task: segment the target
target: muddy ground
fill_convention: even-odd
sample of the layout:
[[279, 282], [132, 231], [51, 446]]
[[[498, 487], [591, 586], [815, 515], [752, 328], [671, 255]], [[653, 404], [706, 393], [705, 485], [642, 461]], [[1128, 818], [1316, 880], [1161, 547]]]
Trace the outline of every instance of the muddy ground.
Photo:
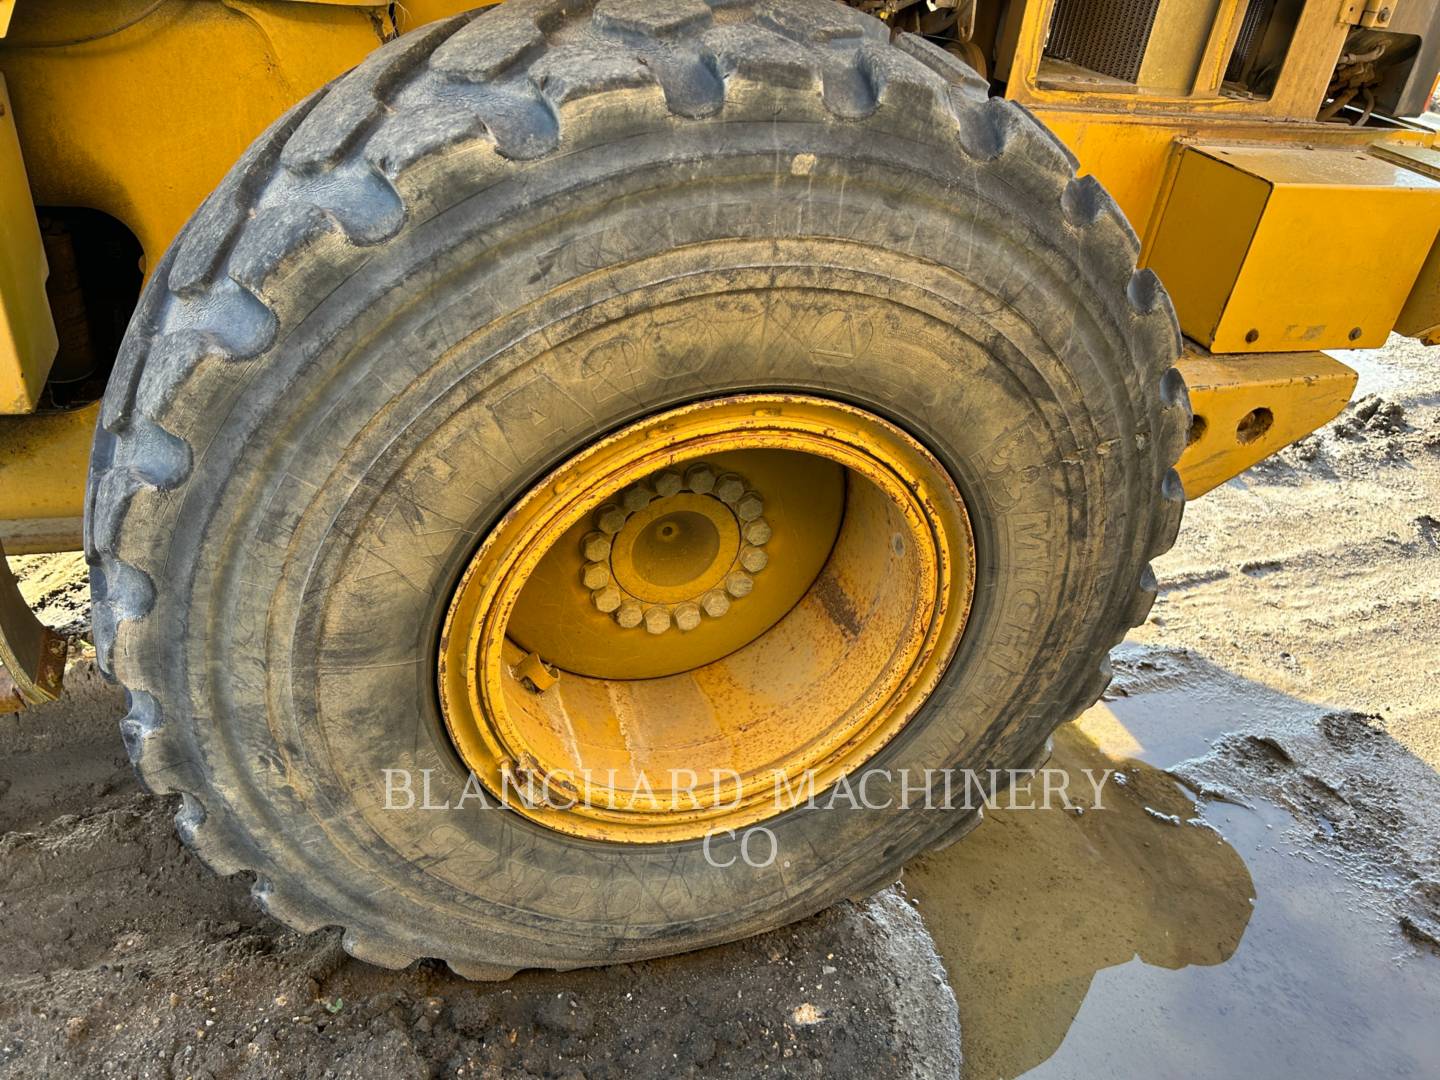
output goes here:
[[[995, 811], [968, 840], [907, 868], [903, 887], [777, 933], [689, 957], [565, 975], [523, 975], [504, 985], [467, 985], [436, 964], [391, 974], [348, 959], [331, 932], [300, 936], [257, 914], [243, 880], [217, 881], [175, 841], [171, 805], [138, 790], [115, 728], [123, 703], [83, 656], [70, 669], [66, 699], [0, 726], [0, 1074], [18, 1076], [618, 1076], [1110, 1077], [1440, 1075], [1440, 662], [1440, 354], [1399, 342], [1363, 360], [1360, 398], [1337, 423], [1191, 506], [1177, 548], [1157, 565], [1163, 591], [1150, 620], [1115, 655], [1116, 680], [1104, 701], [1058, 735], [1052, 767], [1116, 770], [1100, 804], [1053, 812]], [[51, 624], [83, 638], [88, 609], [78, 555], [18, 560], [27, 594]]]
[[81, 1076], [222, 1078], [235, 1076], [588, 1078], [735, 1075], [814, 1077], [937, 1076], [959, 1070], [959, 1027], [944, 971], [912, 905], [893, 889], [861, 905], [844, 904], [792, 928], [693, 956], [561, 975], [528, 973], [506, 984], [468, 984], [437, 962], [394, 974], [354, 961], [341, 950], [338, 932], [297, 935], [258, 913], [244, 876], [219, 881], [181, 846], [171, 824], [177, 801], [141, 793], [115, 732], [124, 708], [120, 694], [83, 661], [68, 672], [66, 699], [5, 721], [0, 776], [0, 1074], [21, 1077]]

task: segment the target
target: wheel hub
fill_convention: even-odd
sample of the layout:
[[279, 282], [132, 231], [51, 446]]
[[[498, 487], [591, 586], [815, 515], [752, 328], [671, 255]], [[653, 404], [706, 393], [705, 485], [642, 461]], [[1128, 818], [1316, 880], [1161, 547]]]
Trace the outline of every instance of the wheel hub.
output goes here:
[[697, 629], [705, 617], [721, 618], [729, 612], [732, 600], [749, 596], [755, 587], [754, 576], [766, 568], [770, 559], [764, 547], [774, 533], [763, 517], [763, 499], [737, 473], [717, 473], [713, 467], [701, 461], [682, 474], [668, 469], [623, 492], [617, 502], [604, 505], [593, 515], [597, 530], [587, 534], [580, 547], [586, 561], [581, 575], [596, 610], [612, 616], [620, 629], [642, 627], [651, 634], [663, 634], [673, 627], [684, 633]]
[[479, 780], [523, 815], [570, 834], [626, 842], [686, 839], [764, 819], [788, 808], [779, 792], [821, 791], [868, 760], [900, 730], [933, 690], [959, 641], [973, 591], [973, 543], [963, 500], [940, 464], [908, 435], [871, 413], [811, 396], [757, 394], [705, 401], [641, 421], [580, 451], [529, 491], [486, 538], [458, 585], [441, 639], [439, 673], [442, 713], [458, 753]]
[[612, 679], [658, 678], [689, 671], [737, 651], [781, 619], [810, 587], [832, 549], [845, 506], [844, 468], [823, 458], [759, 445], [707, 455], [676, 468], [660, 468], [615, 492], [573, 526], [541, 560], [524, 587], [507, 631], [513, 641], [556, 667], [579, 674]]

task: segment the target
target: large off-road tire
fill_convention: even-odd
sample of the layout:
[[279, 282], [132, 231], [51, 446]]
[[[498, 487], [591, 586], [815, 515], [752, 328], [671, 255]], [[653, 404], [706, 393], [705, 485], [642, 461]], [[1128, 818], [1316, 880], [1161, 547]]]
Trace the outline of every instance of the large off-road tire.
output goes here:
[[254, 895], [270, 914], [302, 930], [340, 924], [351, 954], [390, 967], [433, 955], [471, 976], [629, 960], [734, 940], [885, 884], [904, 861], [967, 826], [961, 812], [793, 810], [768, 822], [783, 856], [768, 867], [729, 866], [738, 838], [649, 845], [575, 840], [504, 809], [381, 811], [383, 768], [432, 769], [435, 801], [457, 788], [457, 762], [438, 716], [434, 658], [449, 596], [477, 544], [522, 490], [596, 436], [675, 404], [738, 391], [787, 390], [840, 399], [891, 419], [930, 449], [962, 491], [975, 532], [975, 599], [957, 654], [926, 707], [873, 761], [878, 769], [1000, 768], [1033, 759], [1053, 729], [1096, 700], [1108, 680], [1107, 652], [1147, 613], [1156, 589], [1147, 561], [1173, 543], [1184, 498], [1173, 468], [1189, 423], [1173, 311], [1116, 205], [1040, 125], [944, 52], [826, 0], [512, 2], [401, 37], [294, 109], [260, 139], [187, 226], [150, 280], [103, 405], [86, 514], [99, 662], [130, 691], [125, 743], [149, 787], [183, 794], [179, 833], [218, 873], [254, 872]]

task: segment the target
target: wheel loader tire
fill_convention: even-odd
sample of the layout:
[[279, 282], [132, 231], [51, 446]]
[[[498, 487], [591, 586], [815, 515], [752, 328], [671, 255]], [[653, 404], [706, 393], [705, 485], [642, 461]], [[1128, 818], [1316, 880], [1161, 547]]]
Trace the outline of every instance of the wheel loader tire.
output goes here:
[[[853, 810], [800, 806], [767, 822], [779, 858], [749, 867], [736, 834], [702, 843], [615, 844], [570, 838], [499, 807], [425, 810], [420, 776], [428, 776], [432, 806], [454, 798], [459, 769], [438, 714], [434, 661], [447, 601], [476, 546], [522, 491], [596, 437], [675, 404], [742, 391], [797, 391], [846, 401], [888, 418], [930, 449], [962, 491], [975, 529], [976, 587], [964, 638], [927, 706], [871, 762], [879, 770], [1007, 767], [1033, 758], [1054, 728], [1094, 702], [1108, 681], [1107, 653], [1147, 612], [1156, 590], [1147, 561], [1173, 543], [1184, 499], [1174, 468], [1189, 422], [1174, 312], [1116, 205], [1038, 123], [941, 50], [827, 2], [512, 2], [438, 23], [393, 41], [272, 125], [195, 215], [151, 276], [104, 401], [88, 489], [87, 538], [99, 663], [129, 690], [123, 738], [150, 789], [181, 794], [179, 834], [217, 873], [253, 872], [259, 904], [299, 931], [339, 925], [352, 955], [391, 968], [436, 956], [471, 978], [626, 961], [722, 943], [791, 921], [894, 880], [901, 863], [971, 823], [962, 809]], [[386, 768], [412, 770], [414, 806], [385, 787]]]

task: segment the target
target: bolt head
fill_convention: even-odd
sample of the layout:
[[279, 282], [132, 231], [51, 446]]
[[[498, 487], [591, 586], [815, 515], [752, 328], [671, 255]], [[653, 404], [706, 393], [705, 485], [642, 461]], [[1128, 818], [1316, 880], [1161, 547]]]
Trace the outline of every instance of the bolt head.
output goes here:
[[609, 614], [615, 612], [621, 605], [623, 598], [619, 589], [611, 585], [592, 591], [591, 597], [594, 605], [600, 613]]
[[692, 492], [696, 494], [706, 494], [712, 491], [716, 482], [716, 474], [711, 467], [702, 463], [691, 466], [685, 473], [685, 485]]
[[706, 615], [715, 618], [721, 617], [727, 613], [730, 607], [730, 599], [721, 589], [713, 589], [704, 594], [699, 601], [700, 606]]
[[748, 595], [753, 590], [754, 584], [753, 579], [746, 573], [739, 571], [732, 571], [725, 579], [724, 583], [725, 589], [731, 596], [738, 599]]
[[606, 504], [597, 509], [595, 521], [601, 532], [612, 535], [619, 532], [623, 526], [628, 516], [625, 510], [613, 504]]
[[622, 603], [615, 612], [614, 617], [616, 621], [622, 628], [629, 629], [639, 626], [643, 618], [644, 610], [638, 602], [631, 600]]
[[768, 554], [758, 547], [746, 547], [741, 552], [739, 558], [740, 565], [747, 571], [751, 573], [757, 573], [763, 570], [768, 564]]
[[685, 484], [681, 474], [672, 470], [667, 470], [655, 475], [651, 481], [654, 490], [659, 497], [668, 497], [677, 494]]
[[744, 494], [735, 505], [736, 516], [743, 522], [748, 522], [759, 518], [764, 508], [762, 499], [758, 494], [752, 491]]
[[676, 626], [682, 631], [686, 632], [696, 629], [700, 624], [702, 618], [701, 609], [695, 602], [685, 602], [678, 605], [674, 610], [673, 615]]
[[653, 606], [644, 611], [644, 623], [646, 631], [653, 635], [663, 634], [671, 627], [671, 614], [668, 608], [660, 606]]
[[655, 496], [648, 488], [637, 484], [625, 490], [621, 496], [621, 503], [627, 511], [633, 513], [645, 508]]
[[593, 590], [600, 589], [610, 583], [610, 572], [608, 566], [603, 563], [589, 563], [582, 570], [582, 581], [586, 588]]
[[720, 500], [733, 507], [738, 503], [745, 493], [744, 481], [738, 476], [734, 474], [724, 474], [715, 481], [714, 495]]
[[582, 541], [582, 552], [585, 559], [591, 562], [602, 562], [609, 558], [612, 544], [610, 536], [602, 532], [595, 531], [587, 534]]
[[773, 534], [771, 527], [764, 518], [757, 518], [746, 523], [741, 531], [746, 541], [753, 545], [762, 545], [768, 542]]

